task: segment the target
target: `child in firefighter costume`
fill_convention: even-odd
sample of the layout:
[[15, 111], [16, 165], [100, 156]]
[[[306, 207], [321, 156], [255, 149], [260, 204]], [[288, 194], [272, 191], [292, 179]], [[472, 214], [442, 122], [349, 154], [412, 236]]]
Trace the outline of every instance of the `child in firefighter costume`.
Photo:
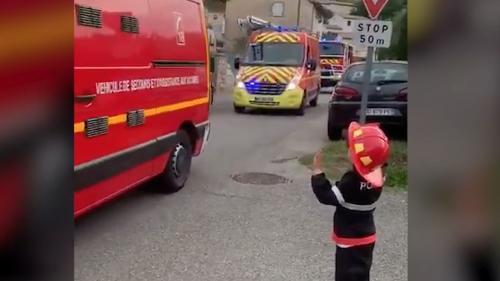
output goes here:
[[336, 258], [335, 281], [369, 281], [373, 250], [376, 239], [376, 234], [373, 213], [376, 202], [380, 196], [385, 178], [383, 173], [389, 154], [389, 143], [388, 139], [381, 129], [375, 124], [360, 125], [353, 121], [348, 128], [347, 142], [349, 155], [353, 168], [345, 173], [333, 186], [320, 168], [320, 153], [316, 154], [314, 161], [314, 170], [311, 180], [313, 190], [319, 202], [323, 204], [337, 206], [334, 215], [334, 224], [332, 238], [336, 245]]

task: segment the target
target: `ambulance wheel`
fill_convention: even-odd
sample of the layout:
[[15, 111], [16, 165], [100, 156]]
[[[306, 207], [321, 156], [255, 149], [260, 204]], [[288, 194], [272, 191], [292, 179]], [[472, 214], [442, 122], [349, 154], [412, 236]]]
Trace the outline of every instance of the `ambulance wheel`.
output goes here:
[[181, 131], [177, 134], [178, 139], [169, 157], [166, 168], [161, 176], [161, 190], [166, 193], [173, 193], [178, 191], [183, 188], [189, 176], [191, 167], [192, 155], [193, 151], [192, 146], [190, 139], [188, 135], [185, 131]]
[[240, 106], [234, 105], [234, 111], [237, 113], [244, 113], [245, 108]]
[[310, 106], [314, 107], [318, 106], [317, 105], [319, 93], [316, 97], [309, 102]]
[[300, 108], [296, 110], [295, 114], [298, 116], [303, 116], [305, 114], [306, 102], [307, 97], [308, 96], [304, 95]]

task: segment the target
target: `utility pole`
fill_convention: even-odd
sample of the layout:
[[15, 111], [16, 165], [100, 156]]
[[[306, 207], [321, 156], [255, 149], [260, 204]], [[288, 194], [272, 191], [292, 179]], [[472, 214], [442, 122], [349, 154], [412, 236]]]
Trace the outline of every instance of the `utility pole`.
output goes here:
[[297, 18], [297, 28], [301, 27], [300, 26], [300, 20], [301, 4], [301, 0], [298, 0]]
[[371, 73], [373, 61], [374, 51], [374, 47], [369, 46], [371, 47], [368, 47], [368, 51], [365, 68], [364, 73], [364, 78], [362, 88], [362, 96], [360, 112], [360, 118], [359, 122], [364, 125], [366, 121], [366, 114], [368, 99], [368, 94], [371, 77]]
[[[362, 96], [360, 110], [359, 122], [363, 125], [366, 121], [366, 115], [368, 99], [368, 92], [370, 88], [371, 74], [374, 57], [375, 49], [373, 44], [369, 44], [367, 57], [365, 65], [363, 81], [362, 88]], [[382, 10], [389, 0], [363, 0], [363, 3], [368, 13], [370, 18], [373, 22], [375, 24]], [[369, 43], [378, 42], [373, 35], [369, 36], [367, 40], [365, 35], [364, 34], [361, 40], [361, 35], [359, 41], [362, 43]], [[357, 26], [362, 28], [357, 31], [363, 31], [362, 24]], [[391, 34], [392, 32], [392, 22], [391, 24]], [[386, 41], [390, 43], [390, 38]], [[389, 27], [386, 28], [389, 30]]]

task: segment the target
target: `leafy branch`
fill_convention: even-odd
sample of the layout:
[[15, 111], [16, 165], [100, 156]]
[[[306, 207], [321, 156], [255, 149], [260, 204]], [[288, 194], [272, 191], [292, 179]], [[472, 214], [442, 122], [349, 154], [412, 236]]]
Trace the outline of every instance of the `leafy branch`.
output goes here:
[[314, 8], [316, 12], [316, 18], [317, 18], [319, 22], [324, 23], [328, 23], [328, 22], [334, 15], [334, 13], [330, 10], [326, 8], [320, 3], [316, 2], [312, 2]]

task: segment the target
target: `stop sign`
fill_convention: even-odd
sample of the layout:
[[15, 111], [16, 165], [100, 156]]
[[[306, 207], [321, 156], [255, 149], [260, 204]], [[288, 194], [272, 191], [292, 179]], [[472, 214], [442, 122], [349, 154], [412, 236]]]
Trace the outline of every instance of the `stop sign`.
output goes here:
[[385, 5], [390, 1], [388, 0], [363, 0], [363, 2], [371, 19], [377, 19]]

